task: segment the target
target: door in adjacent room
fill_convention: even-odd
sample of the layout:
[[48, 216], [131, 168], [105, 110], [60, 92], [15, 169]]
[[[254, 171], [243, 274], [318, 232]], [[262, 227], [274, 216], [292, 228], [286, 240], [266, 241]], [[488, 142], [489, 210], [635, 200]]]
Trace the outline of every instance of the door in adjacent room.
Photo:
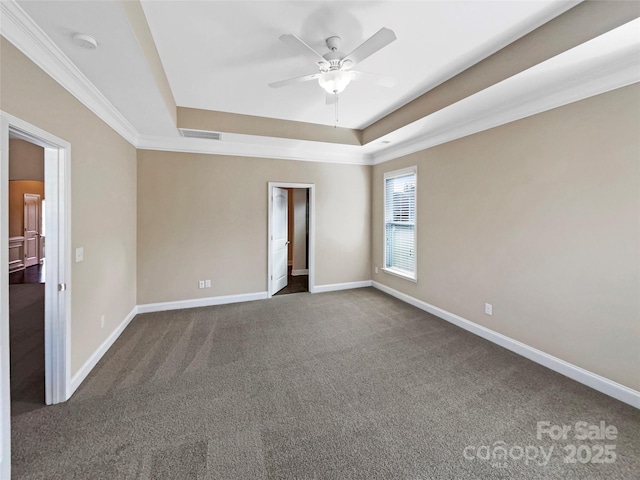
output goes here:
[[40, 225], [40, 204], [41, 200], [40, 195], [34, 194], [24, 194], [24, 257], [25, 268], [39, 264], [40, 258], [40, 247], [39, 243]]
[[274, 187], [273, 192], [272, 240], [271, 243], [273, 264], [272, 271], [272, 295], [286, 287], [288, 280], [288, 247], [289, 243], [288, 234], [288, 191], [282, 188]]

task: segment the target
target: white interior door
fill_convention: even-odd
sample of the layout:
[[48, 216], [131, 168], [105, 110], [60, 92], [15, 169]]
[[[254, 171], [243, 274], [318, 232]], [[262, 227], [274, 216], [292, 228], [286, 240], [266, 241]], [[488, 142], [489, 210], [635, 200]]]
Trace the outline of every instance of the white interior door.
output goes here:
[[288, 191], [285, 189], [273, 187], [272, 216], [272, 240], [271, 238], [272, 271], [271, 294], [273, 295], [282, 289], [287, 286], [288, 274], [287, 270], [288, 266]]
[[40, 217], [40, 195], [34, 194], [24, 194], [24, 261], [25, 267], [29, 267], [38, 264], [40, 259], [39, 233]]

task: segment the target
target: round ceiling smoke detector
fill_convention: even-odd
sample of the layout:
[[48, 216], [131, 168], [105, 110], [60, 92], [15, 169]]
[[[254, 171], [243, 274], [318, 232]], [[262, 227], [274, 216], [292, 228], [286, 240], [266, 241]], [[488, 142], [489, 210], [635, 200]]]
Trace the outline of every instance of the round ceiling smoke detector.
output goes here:
[[72, 38], [74, 43], [79, 46], [88, 49], [93, 50], [97, 48], [98, 44], [97, 40], [93, 37], [89, 35], [80, 33], [75, 33]]

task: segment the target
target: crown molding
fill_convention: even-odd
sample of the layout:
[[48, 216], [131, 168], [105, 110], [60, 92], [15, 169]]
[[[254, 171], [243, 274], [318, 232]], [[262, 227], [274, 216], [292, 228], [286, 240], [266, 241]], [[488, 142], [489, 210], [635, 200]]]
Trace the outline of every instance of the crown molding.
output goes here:
[[221, 141], [181, 137], [164, 137], [142, 136], [138, 139], [137, 148], [141, 149], [203, 154], [237, 156], [259, 158], [327, 163], [362, 165], [372, 165], [372, 158], [370, 154], [362, 153], [362, 147], [352, 147], [314, 142], [247, 135], [230, 134], [222, 133], [223, 139], [232, 136], [235, 141]]
[[[613, 90], [640, 82], [640, 70], [639, 43], [608, 51], [604, 54], [594, 56], [587, 61], [567, 61], [558, 57], [549, 61], [555, 61], [553, 69], [545, 62], [514, 76], [419, 120], [382, 138], [404, 135], [405, 139], [372, 154], [373, 164], [379, 164], [451, 141]], [[635, 28], [640, 22], [635, 20], [625, 27]]]
[[[534, 18], [518, 23], [494, 38], [490, 42], [478, 46], [457, 59], [444, 71], [428, 84], [408, 95], [403, 99], [382, 112], [375, 118], [359, 128], [364, 130], [416, 100], [425, 94], [477, 64], [487, 59], [499, 51], [505, 48], [556, 18], [561, 16], [569, 10], [580, 4], [584, 0], [566, 0], [559, 3], [549, 4]], [[373, 142], [380, 139], [383, 135], [369, 141]]]
[[218, 143], [181, 137], [157, 137], [141, 135], [137, 130], [92, 83], [14, 0], [1, 0], [0, 5], [0, 34], [3, 36], [53, 79], [132, 145], [140, 149], [173, 151], [177, 152], [240, 156], [331, 163], [366, 165], [371, 165], [371, 156], [358, 146], [346, 146], [317, 142], [256, 136], [252, 135], [224, 134], [226, 138], [232, 136], [236, 142], [223, 141]]
[[45, 72], [132, 145], [136, 145], [139, 133], [133, 126], [106, 98], [26, 13], [14, 0], [1, 0], [0, 5], [0, 34], [3, 36]]
[[[559, 58], [583, 46], [577, 47], [505, 80], [386, 135], [365, 146], [357, 146], [222, 132], [224, 138], [220, 142], [175, 136], [158, 137], [142, 135], [109, 101], [71, 61], [14, 0], [1, 0], [0, 5], [0, 33], [46, 73], [137, 149], [153, 150], [344, 164], [371, 165], [382, 163], [444, 143], [533, 115], [640, 81], [639, 42], [589, 57], [587, 62], [571, 62]], [[639, 21], [635, 20], [604, 35], [608, 35], [622, 28], [637, 28]], [[555, 70], [547, 68], [548, 62], [554, 62]], [[384, 140], [392, 141], [390, 145], [382, 144]]]

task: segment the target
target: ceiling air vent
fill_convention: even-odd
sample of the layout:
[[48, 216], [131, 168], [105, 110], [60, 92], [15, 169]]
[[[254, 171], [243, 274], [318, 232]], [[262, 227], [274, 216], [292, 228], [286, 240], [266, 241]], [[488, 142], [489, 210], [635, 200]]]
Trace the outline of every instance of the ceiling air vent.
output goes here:
[[178, 128], [180, 132], [183, 137], [194, 138], [208, 139], [213, 140], [217, 140], [217, 141], [221, 140], [221, 133], [217, 132], [191, 129]]

